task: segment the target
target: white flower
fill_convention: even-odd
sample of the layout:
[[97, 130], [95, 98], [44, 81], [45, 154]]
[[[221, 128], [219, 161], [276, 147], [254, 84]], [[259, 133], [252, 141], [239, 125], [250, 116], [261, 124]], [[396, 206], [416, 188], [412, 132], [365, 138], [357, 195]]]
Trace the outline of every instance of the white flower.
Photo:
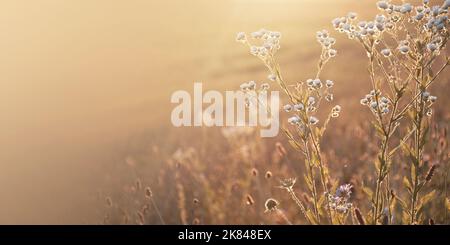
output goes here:
[[272, 81], [276, 81], [277, 80], [277, 76], [274, 74], [270, 74], [268, 77], [269, 80]]
[[312, 105], [316, 104], [315, 103], [315, 98], [311, 96], [309, 98], [308, 96], [308, 101], [307, 102], [309, 106]]
[[407, 54], [409, 52], [410, 48], [408, 46], [404, 45], [403, 45], [398, 48], [402, 54]]
[[332, 101], [333, 99], [333, 94], [327, 94], [325, 98], [328, 102]]
[[251, 54], [256, 55], [260, 54], [259, 53], [259, 51], [258, 47], [254, 46], [251, 46], [250, 49]]
[[340, 24], [341, 23], [340, 18], [336, 18], [332, 20], [332, 25], [335, 27], [333, 28], [338, 28]]
[[256, 87], [256, 83], [253, 81], [249, 81], [248, 83], [248, 87], [250, 90], [254, 90]]
[[261, 90], [264, 91], [268, 90], [270, 87], [268, 83], [264, 83], [262, 84], [261, 85]]
[[385, 98], [387, 97], [382, 97], [380, 100], [382, 103], [387, 104], [389, 103], [389, 99]]
[[422, 98], [425, 102], [426, 101], [429, 99], [430, 95], [430, 93], [426, 91], [422, 93]]
[[423, 13], [418, 13], [415, 17], [416, 20], [419, 21], [423, 19], [424, 15]]
[[236, 37], [236, 41], [241, 42], [245, 42], [246, 40], [246, 36], [244, 32], [239, 32]]
[[292, 106], [289, 104], [287, 104], [283, 106], [283, 108], [286, 112], [290, 112], [292, 110]]
[[301, 103], [294, 105], [294, 110], [296, 111], [300, 111], [304, 110], [304, 105]]
[[387, 48], [388, 49], [385, 49], [381, 50], [381, 55], [382, 53], [385, 57], [389, 57], [391, 54], [391, 50]]
[[351, 20], [353, 20], [357, 18], [357, 13], [351, 12], [350, 11], [347, 15], [347, 19], [348, 18]]
[[322, 83], [321, 83], [320, 79], [317, 78], [313, 80], [313, 85], [314, 87], [321, 88], [322, 87]]
[[334, 84], [334, 82], [330, 80], [326, 80], [325, 84], [326, 82], [326, 87], [331, 88]]
[[374, 101], [370, 103], [370, 107], [373, 109], [376, 109], [378, 105], [378, 103]]
[[299, 124], [300, 122], [300, 118], [298, 116], [294, 116], [289, 118], [288, 119], [288, 123], [292, 124], [293, 125]]
[[360, 100], [360, 104], [365, 105], [367, 105], [369, 102], [370, 101], [366, 98], [364, 98]]
[[384, 10], [388, 8], [389, 6], [388, 2], [386, 1], [379, 1], [377, 2], [377, 6], [379, 9], [383, 9]]
[[332, 111], [335, 112], [339, 113], [341, 110], [341, 106], [337, 105], [334, 107], [333, 107]]
[[330, 49], [328, 52], [329, 56], [331, 57], [335, 57], [337, 53], [337, 51], [333, 49]]
[[259, 31], [258, 31], [251, 33], [251, 36], [256, 39], [259, 39], [263, 37], [264, 33], [265, 32], [261, 30]]
[[386, 17], [383, 15], [376, 15], [375, 20], [376, 22], [380, 23], [384, 23], [386, 21]]
[[437, 49], [437, 45], [433, 43], [429, 43], [428, 45], [427, 43], [427, 49], [432, 52], [433, 52]]
[[402, 5], [400, 9], [400, 12], [403, 13], [407, 13], [412, 11], [412, 5], [410, 3], [406, 3]]
[[312, 87], [314, 84], [314, 80], [312, 79], [307, 79], [306, 83], [307, 83], [308, 86]]
[[429, 100], [432, 104], [433, 103], [437, 100], [437, 97], [435, 96], [429, 96]]
[[312, 116], [309, 118], [309, 123], [313, 125], [317, 124], [319, 121], [316, 117]]
[[248, 84], [246, 83], [244, 83], [240, 85], [240, 89], [243, 91], [247, 91], [249, 88]]

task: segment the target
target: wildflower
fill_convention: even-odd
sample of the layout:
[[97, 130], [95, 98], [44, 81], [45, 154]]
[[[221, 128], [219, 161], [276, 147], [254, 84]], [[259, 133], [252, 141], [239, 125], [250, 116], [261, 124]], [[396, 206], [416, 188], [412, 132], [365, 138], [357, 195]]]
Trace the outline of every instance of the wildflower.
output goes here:
[[335, 57], [337, 55], [337, 51], [333, 49], [331, 49], [328, 51], [328, 55], [331, 57]]
[[294, 107], [293, 107], [295, 111], [300, 111], [304, 110], [304, 105], [301, 103], [294, 105]]
[[368, 105], [369, 101], [367, 98], [364, 98], [360, 100], [360, 104], [364, 105]]
[[433, 43], [429, 43], [428, 45], [427, 43], [427, 48], [430, 52], [434, 52], [437, 48], [437, 45]]
[[340, 213], [346, 213], [351, 209], [352, 205], [349, 201], [352, 191], [350, 190], [354, 187], [350, 184], [346, 184], [338, 187], [334, 195], [328, 194], [328, 199], [330, 203], [330, 208]]
[[382, 97], [380, 100], [382, 103], [387, 104], [389, 103], [389, 99], [385, 98], [387, 97]]
[[332, 111], [340, 113], [338, 112], [341, 112], [341, 106], [337, 105], [334, 107], [333, 107]]
[[321, 88], [322, 86], [322, 81], [321, 83], [320, 79], [314, 79], [313, 82], [313, 86], [316, 88]]
[[353, 20], [357, 18], [357, 13], [351, 12], [350, 11], [347, 15], [347, 18], [351, 20]]
[[282, 188], [291, 190], [295, 184], [296, 182], [296, 178], [288, 178], [286, 179], [280, 180], [280, 184], [282, 184], [278, 187], [281, 188]]
[[269, 80], [275, 82], [277, 80], [277, 76], [274, 74], [270, 74], [268, 77]]
[[409, 52], [410, 48], [408, 46], [404, 45], [403, 45], [398, 48], [402, 54], [407, 54]]
[[387, 1], [378, 1], [377, 3], [377, 7], [382, 10], [387, 10], [385, 9], [389, 8], [389, 5]]
[[264, 91], [268, 90], [270, 88], [269, 84], [265, 83], [261, 84], [261, 90]]
[[429, 96], [429, 100], [432, 104], [433, 103], [437, 100], [437, 97], [435, 96]]
[[376, 109], [378, 105], [378, 103], [374, 101], [373, 100], [370, 104], [370, 106], [372, 109]]
[[331, 88], [334, 84], [334, 82], [330, 80], [326, 80], [325, 85], [326, 83], [326, 87]]
[[246, 42], [246, 36], [244, 32], [239, 32], [236, 37], [236, 41], [239, 42]]
[[404, 13], [408, 13], [412, 11], [412, 5], [410, 3], [406, 3], [402, 5], [400, 9], [400, 12], [404, 14]]
[[293, 125], [299, 124], [301, 120], [300, 119], [298, 116], [294, 116], [289, 118], [288, 119], [288, 123], [292, 124]]
[[292, 106], [289, 104], [287, 104], [283, 106], [283, 108], [286, 112], [290, 112], [292, 110]]
[[309, 123], [313, 125], [317, 124], [319, 121], [316, 117], [312, 116], [309, 118]]
[[430, 95], [430, 93], [426, 91], [422, 93], [422, 97], [423, 101], [427, 101], [429, 99]]
[[265, 205], [265, 210], [266, 208], [265, 212], [271, 212], [277, 210], [278, 206], [279, 206], [279, 202], [276, 200], [272, 198], [270, 198], [266, 200]]
[[246, 84], [248, 84], [248, 88], [251, 90], [254, 90], [256, 87], [256, 83], [254, 81], [250, 81]]
[[314, 105], [315, 103], [315, 98], [311, 96], [309, 98], [308, 96], [308, 101], [307, 102], [308, 106]]
[[333, 101], [334, 97], [333, 99], [333, 94], [329, 93], [331, 94], [327, 94], [325, 98], [325, 99], [329, 102]]
[[381, 55], [382, 53], [385, 57], [389, 57], [391, 54], [391, 50], [389, 49], [384, 49], [382, 50], [381, 51]]

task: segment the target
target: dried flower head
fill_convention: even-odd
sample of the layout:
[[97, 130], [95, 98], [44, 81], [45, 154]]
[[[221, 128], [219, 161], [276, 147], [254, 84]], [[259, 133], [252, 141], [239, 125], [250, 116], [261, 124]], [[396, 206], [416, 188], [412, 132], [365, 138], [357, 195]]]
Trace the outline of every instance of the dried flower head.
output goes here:
[[276, 199], [270, 198], [266, 200], [265, 205], [265, 212], [270, 212], [274, 211], [278, 209], [279, 203]]

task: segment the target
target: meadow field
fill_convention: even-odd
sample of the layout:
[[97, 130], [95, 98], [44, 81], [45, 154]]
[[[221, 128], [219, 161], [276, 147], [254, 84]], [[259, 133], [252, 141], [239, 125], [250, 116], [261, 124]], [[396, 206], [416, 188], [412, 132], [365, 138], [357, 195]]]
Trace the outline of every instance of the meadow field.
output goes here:
[[[395, 12], [406, 26], [398, 32], [398, 42], [407, 38], [410, 57], [396, 51], [400, 59], [387, 69], [392, 82], [380, 84], [385, 74], [383, 68], [371, 68], [370, 53], [357, 39], [350, 40], [346, 31], [334, 27], [332, 21], [338, 17], [353, 18], [350, 12], [358, 13], [358, 20], [372, 20], [380, 13], [391, 16], [377, 9], [377, 1], [343, 0], [241, 0], [209, 1], [205, 0], [133, 1], [115, 2], [100, 0], [86, 2], [42, 0], [31, 3], [24, 1], [5, 1], [0, 4], [0, 68], [0, 103], [2, 111], [0, 170], [0, 223], [81, 224], [450, 224], [448, 127], [450, 122], [449, 69], [444, 69], [449, 49], [444, 45], [448, 37], [448, 19], [443, 20], [444, 28], [409, 39], [404, 30], [424, 25], [406, 20], [415, 17], [416, 9]], [[241, 83], [255, 80], [257, 84], [268, 83], [271, 90], [281, 90], [284, 84], [307, 88], [282, 95], [282, 105], [306, 103], [314, 91], [329, 93], [326, 86], [317, 89], [307, 84], [308, 79], [332, 80], [333, 100], [309, 111], [299, 112], [299, 119], [317, 117], [320, 121], [303, 132], [287, 122], [292, 115], [279, 108], [283, 129], [275, 138], [261, 138], [257, 127], [174, 127], [170, 121], [170, 114], [175, 105], [170, 103], [171, 94], [177, 90], [192, 91], [194, 82], [202, 82], [205, 90], [239, 90]], [[275, 56], [283, 75], [267, 78], [278, 69], [268, 70], [267, 59], [253, 56], [248, 47], [236, 41], [237, 32], [245, 32], [245, 41], [262, 28], [281, 33], [280, 47]], [[398, 104], [399, 110], [393, 111], [398, 92], [387, 98], [389, 111], [372, 110], [361, 100], [377, 86], [369, 101], [391, 92], [392, 86], [408, 81], [404, 97]], [[317, 33], [324, 30], [335, 40], [336, 57], [323, 57], [326, 62], [317, 78], [317, 65], [325, 47]], [[328, 123], [324, 133], [317, 130], [337, 104], [340, 114]], [[408, 107], [408, 97], [413, 102], [396, 121], [386, 117]], [[421, 53], [434, 64], [419, 68]], [[448, 1], [431, 1], [427, 6], [441, 6]], [[436, 50], [428, 51], [437, 35]], [[368, 38], [376, 53], [378, 43]], [[422, 5], [422, 1], [411, 1], [414, 6]], [[402, 0], [391, 2], [403, 7]], [[432, 80], [430, 87], [419, 86]], [[413, 41], [422, 38], [422, 46]], [[449, 16], [442, 11], [435, 16]]]

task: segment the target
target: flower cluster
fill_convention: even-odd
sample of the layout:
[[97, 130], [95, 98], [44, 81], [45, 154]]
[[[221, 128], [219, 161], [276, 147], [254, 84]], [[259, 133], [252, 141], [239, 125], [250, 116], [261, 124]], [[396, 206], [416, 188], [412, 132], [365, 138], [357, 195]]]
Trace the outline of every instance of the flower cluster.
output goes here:
[[330, 208], [335, 211], [339, 213], [348, 213], [348, 212], [352, 207], [352, 203], [348, 202], [351, 196], [353, 186], [350, 184], [345, 184], [338, 187], [334, 195], [330, 194], [328, 194], [328, 199], [330, 204]]
[[336, 42], [335, 38], [330, 37], [330, 36], [327, 30], [321, 30], [323, 31], [318, 31], [316, 34], [317, 41], [321, 44], [323, 52], [322, 53], [322, 57], [320, 57], [324, 60], [328, 60], [328, 59], [336, 56], [337, 52], [334, 48], [333, 50], [332, 47]]
[[432, 105], [436, 102], [437, 98], [437, 97], [430, 94], [429, 92], [425, 91], [424, 93], [423, 91], [421, 98], [423, 102], [424, 102], [427, 109], [426, 111], [426, 115], [428, 116], [432, 116], [432, 108], [431, 110]]
[[367, 106], [371, 109], [373, 113], [377, 114], [381, 113], [382, 115], [390, 112], [389, 108], [391, 103], [389, 99], [381, 96], [381, 92], [379, 90], [377, 91], [373, 90], [368, 94], [366, 94], [364, 98], [360, 100], [360, 103]]
[[261, 45], [259, 46], [251, 44], [247, 36], [244, 32], [237, 33], [236, 41], [249, 45], [251, 54], [252, 54], [262, 59], [266, 59], [269, 56], [273, 56], [280, 48], [280, 42], [281, 34], [278, 32], [270, 31], [264, 29], [254, 32], [250, 35], [254, 40], [261, 41]]
[[[361, 40], [372, 39], [378, 42], [383, 32], [392, 30], [403, 25], [405, 21], [413, 23], [420, 27], [421, 31], [432, 34], [431, 42], [426, 45], [428, 50], [433, 51], [440, 49], [443, 32], [446, 28], [449, 21], [448, 16], [448, 9], [450, 5], [450, 0], [446, 0], [442, 5], [429, 6], [429, 1], [425, 0], [422, 5], [414, 6], [409, 3], [404, 3], [400, 5], [393, 4], [389, 1], [378, 1], [376, 5], [383, 13], [376, 15], [374, 19], [369, 21], [362, 21], [356, 22], [357, 16], [355, 13], [350, 13], [346, 16], [333, 19], [332, 23], [335, 29], [342, 33], [346, 33], [350, 39], [356, 38]], [[410, 49], [409, 44], [400, 42], [398, 48], [400, 52], [404, 54], [408, 53]], [[385, 49], [381, 53], [387, 57], [391, 54], [391, 50]]]

